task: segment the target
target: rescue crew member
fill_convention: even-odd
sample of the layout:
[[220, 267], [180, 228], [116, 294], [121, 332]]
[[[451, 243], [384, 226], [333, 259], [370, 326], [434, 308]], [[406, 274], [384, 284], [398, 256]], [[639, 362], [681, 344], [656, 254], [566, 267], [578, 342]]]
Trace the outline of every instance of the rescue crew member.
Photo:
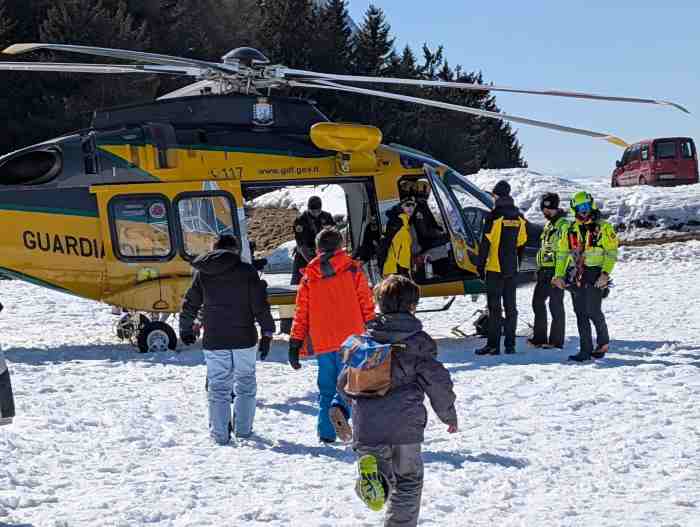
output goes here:
[[494, 208], [486, 217], [484, 231], [477, 259], [477, 270], [480, 276], [486, 283], [489, 314], [487, 344], [474, 352], [479, 355], [496, 355], [500, 353], [502, 302], [505, 309], [505, 321], [503, 326], [505, 352], [509, 354], [515, 353], [515, 335], [517, 323], [516, 288], [519, 260], [527, 240], [526, 221], [510, 195], [511, 187], [505, 180], [501, 180], [494, 187], [492, 193], [495, 199]]
[[382, 241], [383, 267], [383, 275], [399, 274], [409, 278], [412, 265], [413, 256], [418, 254], [420, 249], [417, 243], [417, 237], [411, 221], [416, 205], [416, 199], [410, 195], [403, 198], [399, 204], [387, 212], [388, 221], [385, 235]]
[[[0, 425], [7, 425], [11, 424], [15, 415], [15, 408], [9, 369], [8, 368], [2, 351], [0, 348]], [[2, 303], [0, 303], [0, 311], [2, 311], [3, 307]]]
[[[316, 255], [316, 237], [324, 227], [335, 227], [336, 224], [331, 214], [322, 210], [322, 199], [315, 195], [309, 198], [307, 202], [307, 210], [294, 221], [294, 232], [296, 244], [290, 285], [296, 285], [300, 283], [304, 270], [308, 264]], [[287, 334], [291, 331], [292, 319], [281, 319], [280, 326], [281, 332]]]
[[[588, 193], [582, 191], [574, 195], [569, 204], [575, 215], [575, 221], [568, 227], [567, 236], [560, 238], [556, 258], [555, 277], [552, 284], [561, 289], [565, 288], [568, 280], [577, 321], [580, 340], [580, 349], [578, 353], [569, 357], [570, 360], [580, 362], [596, 358], [603, 358], [609, 347], [609, 337], [607, 325], [602, 309], [602, 300], [607, 294], [611, 273], [616, 263], [619, 243], [613, 227], [609, 222], [603, 220], [592, 196]], [[596, 328], [596, 348], [593, 350], [591, 321]]]
[[431, 191], [429, 181], [419, 180], [414, 183], [414, 193], [416, 200], [416, 207], [412, 219], [412, 223], [415, 229], [423, 260], [429, 259], [434, 265], [435, 272], [439, 274], [446, 274], [449, 270], [449, 262], [450, 238], [437, 221], [428, 204]]
[[[537, 254], [537, 282], [533, 293], [532, 304], [535, 317], [533, 335], [528, 341], [531, 346], [546, 348], [563, 348], [565, 337], [565, 312], [563, 303], [564, 291], [552, 285], [555, 271], [556, 253], [561, 238], [566, 237], [570, 223], [566, 217], [566, 212], [559, 208], [560, 199], [557, 193], [545, 193], [540, 200], [540, 209], [547, 220], [546, 224], [540, 238], [540, 248]], [[552, 319], [548, 336], [547, 317], [547, 299], [549, 303], [549, 309]]]

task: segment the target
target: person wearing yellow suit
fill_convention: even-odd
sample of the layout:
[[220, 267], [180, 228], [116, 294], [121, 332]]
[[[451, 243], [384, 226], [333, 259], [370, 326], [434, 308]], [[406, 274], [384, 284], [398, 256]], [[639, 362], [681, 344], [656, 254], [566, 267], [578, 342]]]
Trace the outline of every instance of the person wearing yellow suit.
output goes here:
[[[515, 353], [515, 335], [517, 323], [516, 290], [519, 265], [527, 239], [526, 221], [510, 195], [511, 187], [506, 181], [502, 180], [495, 185], [492, 191], [495, 200], [493, 209], [486, 218], [483, 237], [480, 246], [477, 261], [477, 271], [486, 284], [489, 315], [488, 324], [488, 340], [486, 346], [475, 351], [479, 355], [496, 355], [500, 353], [501, 328], [503, 326], [505, 353], [510, 354]], [[505, 310], [505, 320], [502, 325], [502, 303]]]
[[409, 195], [402, 198], [400, 203], [387, 212], [388, 221], [385, 235], [382, 241], [381, 248], [384, 262], [383, 267], [383, 275], [400, 274], [409, 278], [413, 256], [419, 253], [416, 234], [412, 224], [412, 219], [416, 206], [415, 198]]
[[[602, 301], [607, 295], [611, 274], [616, 263], [619, 243], [613, 227], [609, 222], [603, 220], [592, 196], [586, 192], [579, 192], [570, 200], [570, 205], [575, 215], [575, 221], [570, 226], [565, 236], [560, 237], [556, 258], [555, 276], [551, 284], [562, 289], [568, 286], [571, 293], [580, 337], [580, 349], [578, 353], [569, 357], [570, 360], [581, 362], [596, 358], [603, 358], [608, 349], [610, 340], [606, 321], [602, 309]], [[593, 350], [591, 323], [596, 327], [596, 348]]]

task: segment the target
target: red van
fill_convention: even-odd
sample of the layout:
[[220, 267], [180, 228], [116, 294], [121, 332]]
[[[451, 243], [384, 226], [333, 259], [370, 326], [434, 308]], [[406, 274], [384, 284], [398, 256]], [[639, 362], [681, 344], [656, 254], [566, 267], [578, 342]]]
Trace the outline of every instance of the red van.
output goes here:
[[611, 186], [615, 187], [620, 186], [645, 185], [671, 186], [698, 183], [698, 160], [696, 148], [691, 138], [660, 138], [641, 141], [630, 146], [625, 151], [621, 160], [616, 162], [616, 169], [612, 172]]

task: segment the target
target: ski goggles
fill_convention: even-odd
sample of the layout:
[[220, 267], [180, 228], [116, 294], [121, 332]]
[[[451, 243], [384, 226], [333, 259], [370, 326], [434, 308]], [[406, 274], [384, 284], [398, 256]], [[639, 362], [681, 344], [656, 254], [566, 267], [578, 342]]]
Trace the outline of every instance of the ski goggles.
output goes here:
[[578, 214], [582, 214], [589, 213], [592, 211], [592, 207], [591, 203], [587, 202], [586, 202], [579, 204], [574, 207], [574, 211]]

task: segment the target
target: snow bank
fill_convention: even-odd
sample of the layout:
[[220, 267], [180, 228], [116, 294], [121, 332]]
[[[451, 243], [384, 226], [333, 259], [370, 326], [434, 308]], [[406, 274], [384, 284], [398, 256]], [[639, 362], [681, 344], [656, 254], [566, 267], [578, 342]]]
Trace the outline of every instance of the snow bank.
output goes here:
[[343, 189], [338, 185], [319, 185], [321, 186], [299, 187], [290, 187], [277, 190], [263, 195], [251, 201], [246, 205], [254, 207], [267, 207], [296, 209], [302, 212], [306, 210], [307, 202], [310, 196], [317, 195], [321, 197], [323, 204], [323, 209], [333, 215], [345, 216], [347, 210], [345, 196]]

